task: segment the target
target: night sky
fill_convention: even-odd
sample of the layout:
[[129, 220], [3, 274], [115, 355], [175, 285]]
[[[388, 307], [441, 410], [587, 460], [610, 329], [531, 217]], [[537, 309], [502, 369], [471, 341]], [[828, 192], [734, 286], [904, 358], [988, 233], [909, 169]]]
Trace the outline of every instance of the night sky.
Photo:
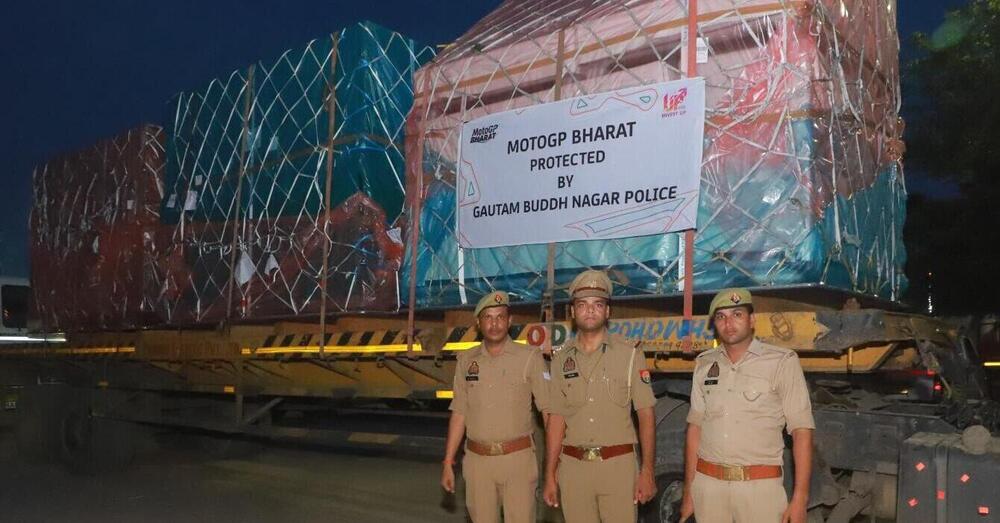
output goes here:
[[[164, 124], [167, 119], [167, 100], [177, 92], [198, 88], [216, 78], [263, 58], [275, 58], [282, 52], [361, 20], [371, 20], [427, 44], [443, 44], [454, 39], [499, 4], [499, 0], [454, 1], [412, 0], [327, 1], [203, 0], [145, 1], [109, 0], [82, 2], [78, 0], [50, 1], [7, 2], [0, 17], [0, 153], [0, 186], [5, 197], [0, 208], [0, 275], [27, 276], [27, 228], [33, 167], [55, 154], [79, 149], [144, 122]], [[899, 28], [905, 45], [913, 31], [931, 31], [942, 22], [945, 11], [962, 5], [965, 0], [899, 0]], [[911, 190], [934, 192], [941, 188], [908, 172]]]

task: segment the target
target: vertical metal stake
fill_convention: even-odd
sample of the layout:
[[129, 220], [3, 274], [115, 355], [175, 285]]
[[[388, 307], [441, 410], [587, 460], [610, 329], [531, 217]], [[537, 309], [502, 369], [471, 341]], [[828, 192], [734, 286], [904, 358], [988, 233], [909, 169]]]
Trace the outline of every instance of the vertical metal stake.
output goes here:
[[241, 137], [240, 160], [235, 201], [235, 213], [233, 218], [232, 237], [229, 260], [230, 277], [228, 282], [226, 312], [226, 321], [228, 322], [232, 319], [233, 293], [236, 282], [237, 273], [235, 264], [236, 255], [239, 245], [238, 239], [241, 220], [243, 180], [248, 166], [248, 147], [251, 113], [253, 105], [253, 95], [255, 71], [255, 66], [251, 65], [248, 69], [248, 73], [244, 96], [243, 125]]
[[[554, 321], [554, 295], [555, 291], [554, 270], [556, 247], [555, 243], [549, 242], [547, 246], [546, 287], [542, 302], [542, 319], [545, 323]], [[558, 35], [557, 54], [555, 68], [554, 101], [559, 101], [562, 97], [562, 82], [564, 65], [565, 39], [564, 29], [560, 29]], [[551, 336], [546, 336], [546, 348], [551, 350]]]
[[[694, 285], [693, 248], [695, 238], [694, 229], [689, 229], [684, 232], [684, 270], [683, 315], [686, 333], [681, 345], [685, 354], [690, 354], [693, 349], [693, 331], [691, 327], [693, 316], [693, 289]], [[686, 77], [691, 78], [697, 76], [697, 34], [698, 22], [697, 17], [698, 9], [697, 0], [688, 0], [687, 48], [686, 57]]]
[[331, 213], [331, 201], [332, 179], [334, 164], [334, 141], [336, 129], [336, 70], [339, 42], [339, 36], [335, 33], [332, 37], [332, 43], [329, 86], [327, 94], [328, 122], [328, 137], [326, 151], [324, 201], [324, 215], [321, 233], [323, 244], [321, 275], [320, 337], [319, 354], [321, 358], [325, 357], [326, 326], [328, 293], [328, 264], [331, 240], [327, 235]]

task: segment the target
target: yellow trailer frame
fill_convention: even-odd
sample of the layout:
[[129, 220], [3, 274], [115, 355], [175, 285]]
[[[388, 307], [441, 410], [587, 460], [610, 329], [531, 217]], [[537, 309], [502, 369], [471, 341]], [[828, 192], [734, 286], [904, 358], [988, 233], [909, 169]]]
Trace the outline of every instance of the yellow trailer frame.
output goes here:
[[[66, 343], [47, 346], [21, 346], [0, 348], [0, 357], [70, 363], [90, 372], [97, 387], [152, 389], [159, 388], [226, 394], [279, 396], [420, 398], [448, 398], [454, 372], [455, 352], [476, 346], [479, 335], [473, 326], [445, 326], [425, 321], [416, 329], [414, 346], [408, 346], [403, 320], [377, 319], [353, 324], [361, 329], [345, 330], [337, 323], [322, 332], [318, 324], [282, 323], [260, 326], [237, 326], [216, 330], [153, 330], [119, 333], [80, 334], [69, 336]], [[919, 367], [938, 372], [943, 369], [932, 351], [921, 350], [922, 345], [954, 346], [955, 329], [938, 320], [924, 316], [872, 309], [757, 312], [756, 335], [764, 341], [798, 351], [805, 371], [840, 374], [869, 373], [881, 369], [906, 369]], [[611, 319], [609, 330], [641, 345], [652, 371], [663, 374], [686, 374], [694, 368], [693, 354], [713, 347], [716, 343], [705, 316], [696, 316], [688, 324], [680, 315]], [[572, 333], [568, 322], [524, 323], [512, 326], [511, 335], [517, 341], [545, 349], [563, 343]], [[177, 379], [135, 384], [127, 373], [112, 372], [113, 362], [157, 369]], [[693, 341], [690, 353], [682, 349], [682, 339], [690, 332]]]

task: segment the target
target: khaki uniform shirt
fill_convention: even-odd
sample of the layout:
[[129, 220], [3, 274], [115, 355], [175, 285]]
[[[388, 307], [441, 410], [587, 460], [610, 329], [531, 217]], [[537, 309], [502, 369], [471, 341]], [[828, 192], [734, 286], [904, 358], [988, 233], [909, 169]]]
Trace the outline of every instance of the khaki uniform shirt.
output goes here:
[[781, 465], [784, 445], [782, 430], [787, 427], [788, 432], [802, 428], [815, 429], [808, 389], [800, 363], [794, 351], [764, 343], [754, 338], [741, 360], [733, 364], [722, 347], [704, 352], [697, 357], [693, 378], [690, 411], [686, 421], [702, 427], [697, 456], [710, 462], [734, 465]]
[[506, 441], [534, 433], [531, 404], [532, 395], [539, 410], [547, 413], [549, 409], [548, 376], [544, 368], [544, 361], [540, 350], [514, 342], [508, 338], [500, 354], [494, 357], [481, 345], [459, 354], [454, 380], [454, 396], [449, 409], [465, 416], [467, 434], [470, 439], [483, 443]]
[[651, 386], [644, 353], [618, 336], [610, 336], [606, 333], [604, 346], [589, 354], [582, 352], [573, 340], [553, 355], [551, 367], [552, 379], [552, 412], [563, 416], [566, 421], [565, 445], [580, 446], [606, 446], [638, 442], [631, 414], [632, 407], [637, 410], [654, 406], [656, 402]]

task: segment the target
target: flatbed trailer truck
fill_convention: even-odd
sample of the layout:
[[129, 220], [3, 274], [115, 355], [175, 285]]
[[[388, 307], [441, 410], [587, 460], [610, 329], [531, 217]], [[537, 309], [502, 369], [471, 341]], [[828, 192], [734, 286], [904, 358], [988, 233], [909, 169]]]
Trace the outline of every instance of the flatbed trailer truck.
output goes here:
[[[220, 326], [208, 329], [152, 330], [74, 334], [63, 343], [6, 345], [0, 348], [4, 385], [16, 393], [18, 438], [24, 452], [58, 458], [78, 470], [96, 471], [126, 464], [134, 451], [138, 425], [203, 430], [226, 436], [291, 440], [338, 446], [361, 446], [438, 453], [443, 447], [443, 424], [415, 422], [416, 430], [397, 434], [375, 423], [345, 428], [334, 423], [338, 415], [403, 414], [443, 418], [451, 392], [456, 353], [476, 345], [478, 337], [469, 310], [422, 311], [413, 323], [414, 344], [408, 344], [408, 322], [403, 317], [341, 316], [326, 324], [295, 322]], [[848, 295], [837, 309], [816, 304], [835, 295], [818, 289], [760, 290], [755, 298], [757, 337], [797, 351], [810, 384], [817, 429], [810, 516], [816, 521], [848, 521], [860, 516], [916, 521], [899, 512], [941, 500], [900, 497], [913, 489], [900, 465], [910, 457], [910, 437], [954, 437], [971, 426], [984, 425], [995, 432], [1000, 426], [1000, 409], [991, 401], [971, 330], [931, 317], [869, 306]], [[706, 317], [673, 315], [674, 299], [614, 301], [610, 331], [639, 343], [655, 376], [659, 497], [644, 509], [644, 521], [676, 521], [681, 492], [684, 436], [694, 354], [716, 345]], [[573, 333], [568, 322], [537, 322], [537, 306], [515, 305], [512, 338], [543, 350], [562, 343]], [[993, 437], [985, 450], [994, 464], [1000, 450]], [[995, 494], [996, 485], [984, 485], [983, 500]], [[690, 334], [690, 350], [684, 351], [686, 334]]]

